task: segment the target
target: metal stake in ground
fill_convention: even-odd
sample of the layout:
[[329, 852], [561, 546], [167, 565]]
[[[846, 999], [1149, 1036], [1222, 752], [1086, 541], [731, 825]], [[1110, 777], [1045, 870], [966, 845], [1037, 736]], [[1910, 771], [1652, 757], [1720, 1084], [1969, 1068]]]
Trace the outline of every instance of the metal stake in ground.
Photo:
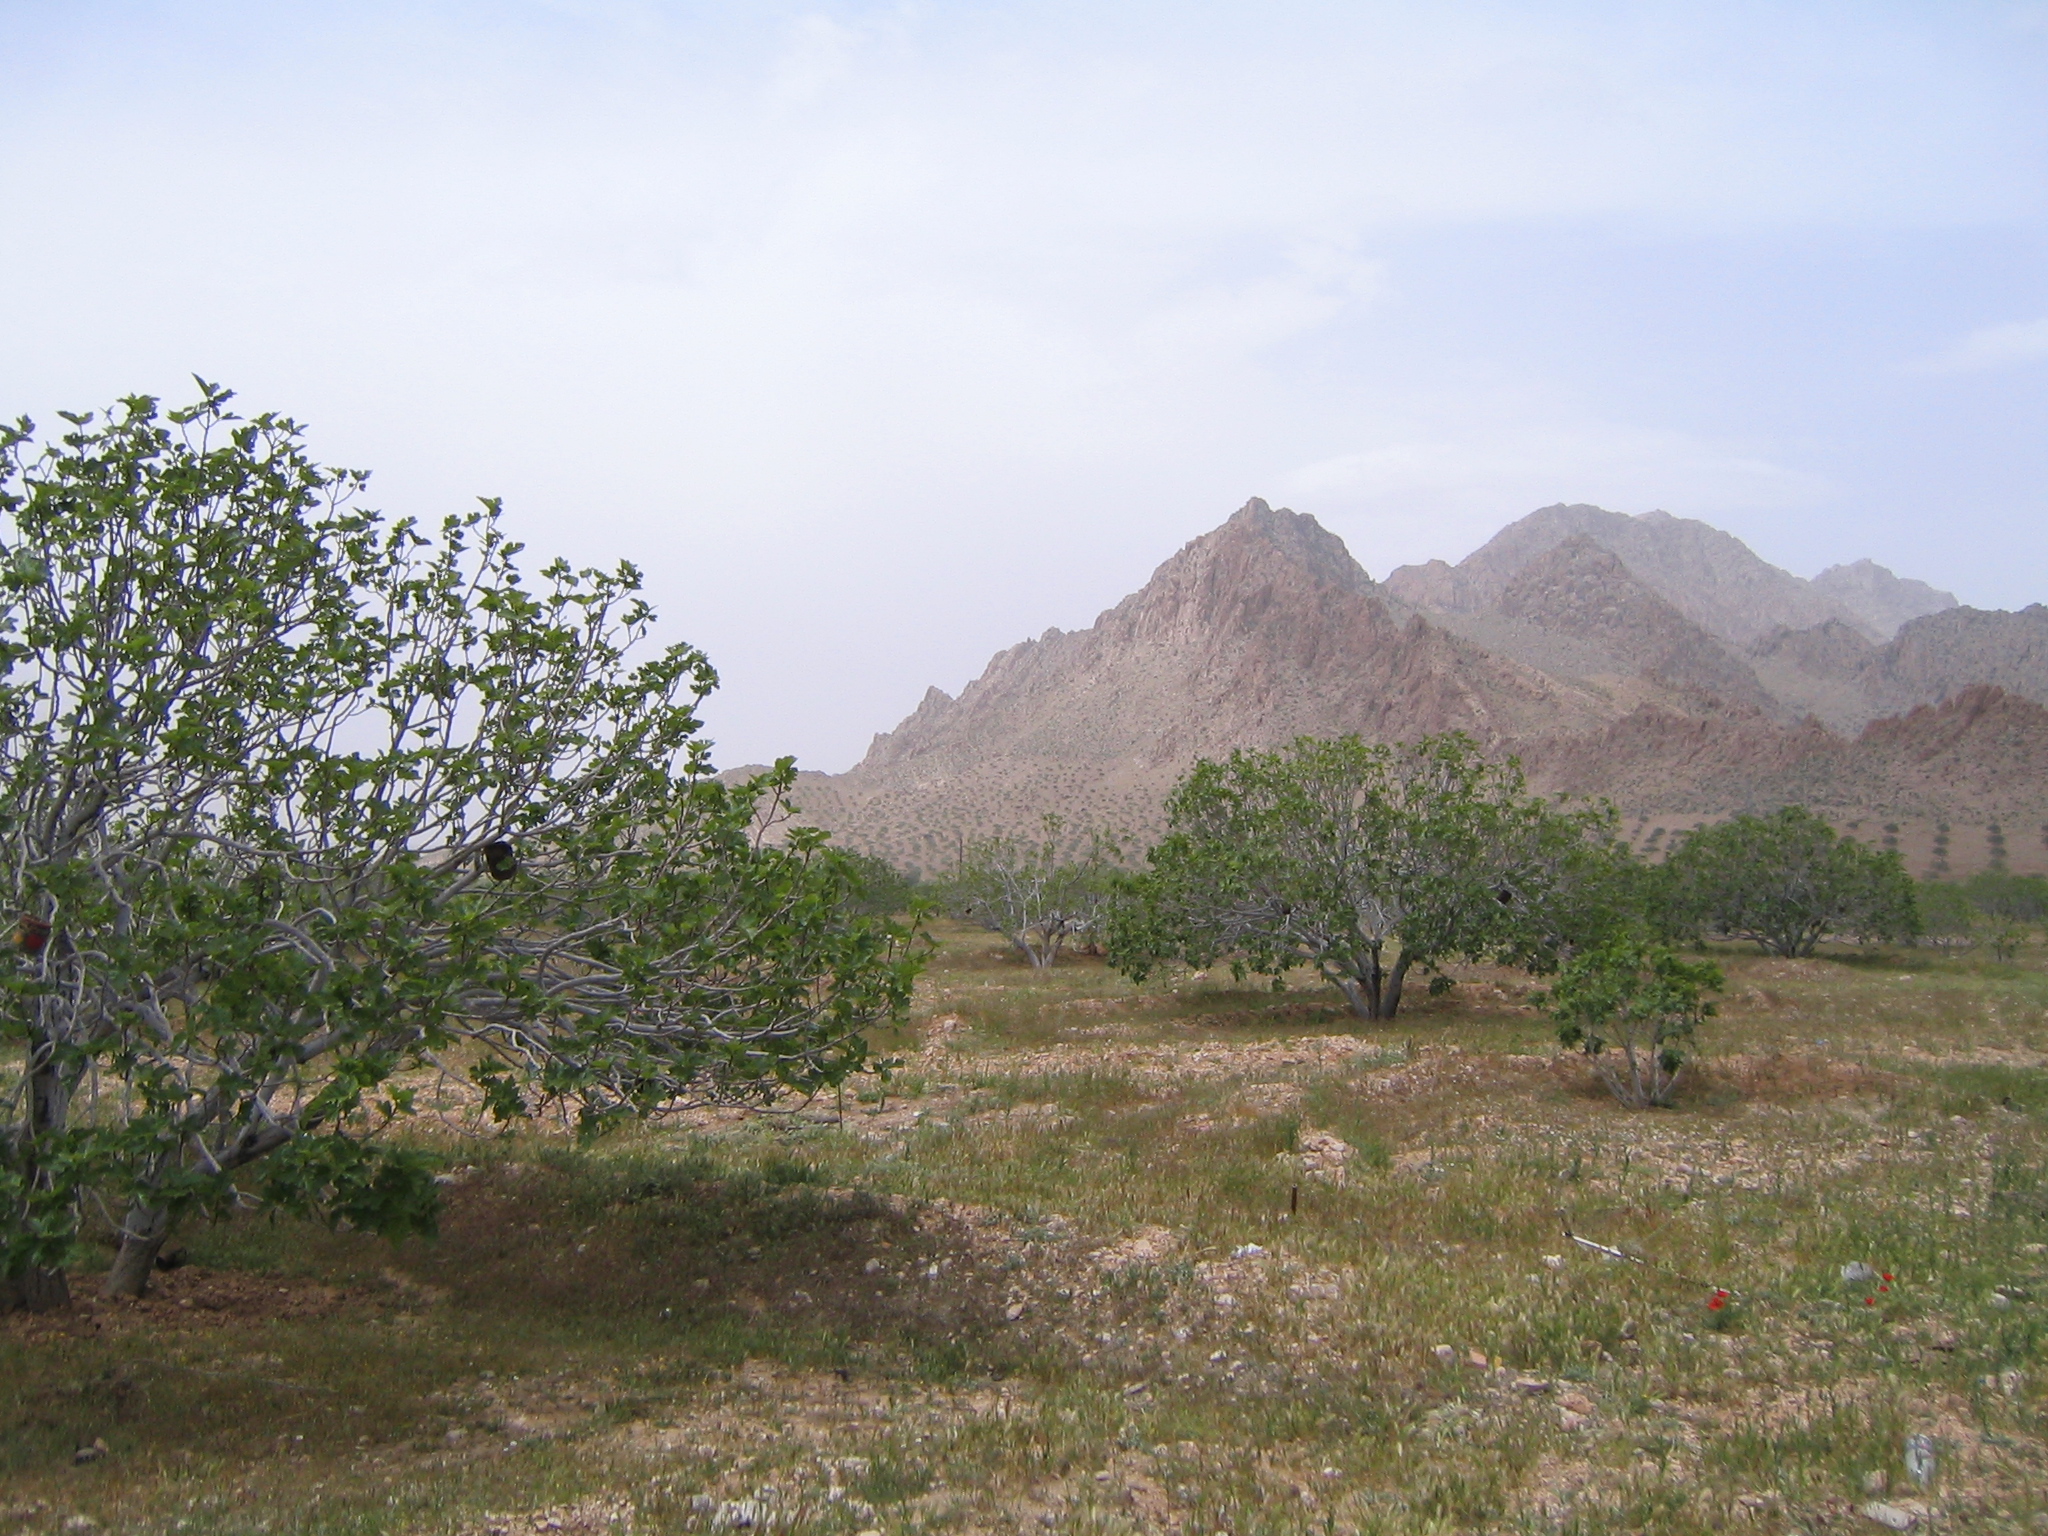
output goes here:
[[1721, 1298], [1734, 1298], [1738, 1293], [1661, 1263], [1575, 1234], [1567, 1224], [1562, 1224], [1563, 1212], [1559, 1211], [1564, 1237], [1571, 1243], [1611, 1258], [1633, 1263], [1653, 1270], [1670, 1278], [1709, 1289]]

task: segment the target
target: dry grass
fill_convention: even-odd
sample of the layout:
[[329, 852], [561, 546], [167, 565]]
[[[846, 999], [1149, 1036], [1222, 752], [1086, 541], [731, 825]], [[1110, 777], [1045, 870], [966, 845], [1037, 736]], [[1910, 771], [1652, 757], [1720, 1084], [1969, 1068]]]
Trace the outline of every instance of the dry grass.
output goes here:
[[[1904, 1504], [1903, 1437], [1924, 1431], [1943, 1444], [1933, 1512], [1952, 1529], [2048, 1529], [2041, 1352], [2048, 1295], [2048, 984], [2038, 951], [2018, 966], [1904, 954], [1789, 963], [1729, 955], [1729, 1001], [1685, 1100], [1672, 1112], [1623, 1112], [1553, 1043], [1520, 975], [1476, 970], [1390, 1027], [1362, 1027], [1307, 987], [1276, 994], [1185, 974], [1133, 988], [1085, 959], [1032, 976], [978, 933], [949, 929], [888, 1083], [789, 1115], [641, 1132], [582, 1152], [539, 1136], [446, 1141], [452, 1178], [441, 1239], [402, 1247], [254, 1219], [190, 1236], [193, 1258], [142, 1305], [84, 1304], [68, 1319], [0, 1321], [0, 1528], [189, 1532], [874, 1531], [1646, 1531], [1878, 1529], [1859, 1513], [1873, 1479]], [[1564, 1239], [1564, 1227], [1649, 1262], [1612, 1261]], [[1858, 1260], [1895, 1276], [1884, 1291], [1840, 1279]]]

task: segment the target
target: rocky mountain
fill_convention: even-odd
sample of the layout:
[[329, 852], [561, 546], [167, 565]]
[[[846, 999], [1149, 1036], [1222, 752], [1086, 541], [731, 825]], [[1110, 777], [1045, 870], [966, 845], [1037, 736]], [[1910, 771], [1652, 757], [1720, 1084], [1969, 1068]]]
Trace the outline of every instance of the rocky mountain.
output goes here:
[[1880, 618], [1892, 608], [1913, 608], [1909, 618], [1955, 602], [1922, 583], [1903, 581], [1868, 561], [1829, 570], [1821, 581], [1808, 582], [1761, 559], [1737, 538], [1707, 524], [1657, 510], [1634, 517], [1582, 504], [1555, 504], [1517, 520], [1453, 568], [1441, 561], [1396, 569], [1386, 580], [1390, 593], [1424, 612], [1448, 613], [1491, 609], [1515, 574], [1572, 537], [1587, 539], [1612, 553], [1637, 578], [1710, 633], [1736, 646], [1746, 645], [1777, 628], [1804, 629], [1835, 618], [1879, 640], [1888, 639], [1896, 626]]
[[1833, 729], [1853, 733], [1871, 721], [1951, 698], [1974, 684], [1993, 684], [2019, 697], [2048, 705], [2048, 606], [2036, 604], [2013, 613], [1957, 606], [1909, 621], [1888, 643], [1878, 647], [1838, 620], [1807, 630], [1777, 630], [1754, 643], [1746, 654], [1761, 683], [1790, 708], [1815, 715]]
[[[2048, 610], [1986, 614], [1862, 561], [1809, 583], [1763, 562], [1732, 536], [1690, 520], [1558, 505], [1518, 521], [1456, 567], [1435, 561], [1374, 583], [1338, 538], [1309, 517], [1255, 501], [1160, 565], [1146, 585], [1077, 633], [1052, 630], [1000, 653], [956, 699], [935, 688], [847, 774], [800, 776], [799, 806], [848, 844], [927, 870], [950, 864], [967, 838], [1033, 830], [1045, 811], [1145, 839], [1158, 830], [1165, 793], [1194, 758], [1351, 730], [1382, 741], [1462, 729], [1499, 754], [1518, 753], [1542, 788], [1613, 798], [1652, 847], [1664, 824], [1802, 800], [1917, 857], [1969, 860], [1961, 825], [1983, 825], [1982, 854], [2047, 863], [2001, 827], [2048, 826]], [[1891, 615], [1942, 604], [1885, 636]]]
[[1914, 619], [1959, 606], [1954, 595], [1919, 581], [1901, 578], [1866, 558], [1848, 564], [1829, 567], [1812, 580], [1812, 588], [1853, 615], [1865, 628], [1887, 638]]
[[877, 736], [863, 762], [844, 776], [805, 776], [800, 802], [808, 814], [852, 843], [916, 864], [950, 854], [960, 838], [1031, 827], [1048, 808], [1085, 822], [1149, 830], [1165, 792], [1189, 761], [1239, 746], [1354, 731], [1389, 740], [1458, 728], [1494, 744], [1513, 741], [1558, 721], [1589, 728], [1614, 712], [1599, 694], [1490, 652], [1391, 604], [1335, 536], [1308, 517], [1255, 501], [1160, 566], [1147, 585], [1076, 634], [1052, 630], [1000, 653], [956, 700], [935, 688], [896, 730]]
[[2038, 821], [2048, 801], [2040, 764], [2048, 761], [2048, 708], [1991, 685], [1975, 685], [1938, 705], [1920, 705], [1906, 714], [1872, 722], [1853, 738], [1837, 734], [1810, 718], [1788, 728], [1745, 713], [1684, 716], [1646, 706], [1594, 733], [1562, 733], [1523, 746], [1523, 759], [1536, 782], [1680, 817], [1714, 818], [1797, 802], [1835, 810], [1946, 823], [1950, 818]]
[[[1742, 657], [1638, 578], [1617, 557], [1585, 535], [1575, 534], [1514, 572], [1485, 611], [1438, 616], [1438, 622], [1480, 644], [1556, 676], [1594, 686], [1617, 703], [1645, 703], [1659, 693], [1679, 695], [1672, 702], [1684, 708], [1714, 710], [1732, 706], [1768, 715], [1780, 708]], [[1561, 647], [1559, 641], [1577, 644], [1577, 653]]]

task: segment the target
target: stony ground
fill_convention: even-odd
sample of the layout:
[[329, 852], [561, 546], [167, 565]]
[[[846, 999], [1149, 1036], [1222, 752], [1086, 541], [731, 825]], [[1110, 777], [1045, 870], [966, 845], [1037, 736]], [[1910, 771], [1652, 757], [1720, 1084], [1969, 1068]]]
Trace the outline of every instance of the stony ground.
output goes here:
[[[253, 1216], [185, 1237], [188, 1259], [137, 1305], [84, 1301], [66, 1317], [0, 1320], [0, 1531], [276, 1532], [1069, 1531], [1282, 1532], [2048, 1530], [2042, 1346], [2048, 1291], [2048, 979], [2038, 950], [2013, 966], [1911, 951], [1788, 962], [1738, 956], [1698, 1074], [1674, 1111], [1627, 1113], [1550, 1036], [1524, 976], [1477, 970], [1391, 1026], [1362, 1027], [1309, 987], [1276, 994], [1186, 973], [1134, 988], [1085, 958], [1034, 976], [977, 933], [949, 929], [887, 1081], [773, 1115], [711, 1114], [581, 1150], [548, 1135], [478, 1136], [449, 1099], [442, 1235], [398, 1248]], [[1937, 1467], [1924, 1488], [1905, 1467], [1907, 1437], [1929, 1436]]]

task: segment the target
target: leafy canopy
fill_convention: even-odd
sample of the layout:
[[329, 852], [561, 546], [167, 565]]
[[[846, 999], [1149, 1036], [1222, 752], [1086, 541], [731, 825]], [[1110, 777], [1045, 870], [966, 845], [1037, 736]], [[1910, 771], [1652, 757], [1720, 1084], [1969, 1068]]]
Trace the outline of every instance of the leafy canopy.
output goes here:
[[1838, 835], [1833, 827], [1804, 807], [1789, 806], [1767, 816], [1743, 815], [1690, 833], [1662, 866], [1675, 930], [1747, 940], [1783, 957], [1811, 955], [1821, 938], [1839, 933], [1862, 941], [1908, 938], [1920, 928], [1913, 883], [1898, 854], [1869, 848]]
[[501, 1118], [559, 1105], [593, 1131], [622, 1116], [831, 1085], [864, 1063], [863, 1029], [904, 1007], [919, 956], [906, 929], [846, 912], [854, 872], [812, 831], [769, 845], [793, 764], [732, 787], [714, 777], [695, 708], [716, 680], [704, 655], [681, 644], [633, 660], [653, 621], [633, 569], [522, 571], [492, 502], [428, 532], [356, 506], [364, 476], [317, 466], [288, 418], [234, 416], [227, 392], [206, 384], [195, 406], [167, 414], [140, 396], [39, 448], [26, 420], [0, 434], [0, 899], [21, 916], [22, 959], [0, 975], [0, 1042], [23, 1066], [0, 1102], [0, 1283], [49, 1273], [73, 1252], [85, 1189], [128, 1205], [117, 1283], [139, 1291], [156, 1245], [181, 1213], [256, 1200], [394, 1234], [432, 1225], [431, 1170], [375, 1133], [416, 1110], [427, 1078], [469, 1081], [468, 1094]]
[[1612, 835], [1610, 810], [1565, 808], [1526, 793], [1518, 766], [1488, 762], [1470, 738], [1454, 733], [1402, 745], [1302, 738], [1281, 751], [1244, 751], [1195, 765], [1168, 801], [1169, 829], [1112, 920], [1111, 961], [1136, 977], [1167, 957], [1203, 966], [1227, 955], [1236, 969], [1278, 977], [1294, 966], [1312, 965], [1363, 1018], [1394, 1018], [1410, 967], [1490, 954], [1538, 966], [1620, 919], [1618, 906], [1597, 893], [1625, 860]]
[[1561, 1042], [1582, 1049], [1617, 1100], [1635, 1108], [1667, 1105], [1675, 1093], [1686, 1062], [1681, 1046], [1717, 1008], [1706, 994], [1724, 986], [1723, 974], [1711, 961], [1684, 961], [1668, 947], [1622, 935], [1567, 960], [1544, 1004], [1558, 1024]]

